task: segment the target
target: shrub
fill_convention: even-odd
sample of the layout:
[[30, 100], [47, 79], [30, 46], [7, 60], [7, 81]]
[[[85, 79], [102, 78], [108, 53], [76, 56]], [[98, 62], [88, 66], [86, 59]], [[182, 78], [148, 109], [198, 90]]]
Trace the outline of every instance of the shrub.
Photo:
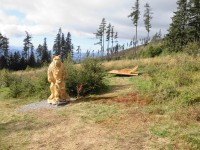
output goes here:
[[153, 46], [155, 47], [151, 46], [150, 46], [148, 50], [149, 55], [150, 53], [150, 57], [152, 57], [159, 56], [162, 52], [162, 48], [159, 46]]
[[198, 53], [199, 55], [200, 51], [200, 47], [199, 43], [195, 42], [191, 42], [187, 44], [183, 50], [183, 51], [192, 56], [196, 57]]
[[35, 87], [36, 91], [35, 95], [40, 98], [47, 99], [47, 98], [50, 94], [50, 84], [47, 79], [47, 74], [45, 73], [43, 73], [37, 80], [35, 83]]
[[36, 88], [34, 82], [29, 79], [20, 77], [14, 77], [12, 82], [10, 86], [10, 93], [9, 93], [11, 97], [15, 98], [20, 97], [22, 98], [34, 96], [36, 91]]
[[83, 94], [92, 94], [97, 93], [103, 91], [106, 87], [104, 80], [105, 74], [105, 72], [103, 68], [101, 63], [96, 59], [86, 59], [83, 61], [82, 68], [82, 78], [81, 78], [83, 86]]
[[49, 85], [47, 78], [46, 72], [41, 72], [38, 76], [26, 75], [22, 76], [6, 70], [1, 70], [0, 73], [1, 78], [0, 79], [0, 88], [4, 87], [8, 87], [10, 89], [9, 92], [9, 96], [15, 98], [21, 97], [19, 98], [34, 97], [45, 98], [50, 94]]
[[6, 70], [1, 70], [0, 73], [0, 87], [9, 87], [11, 84], [14, 78], [14, 77], [11, 73], [10, 71]]
[[138, 56], [142, 58], [152, 57], [159, 56], [162, 52], [162, 46], [163, 48], [162, 44], [151, 44], [147, 46], [140, 50], [137, 55]]
[[20, 78], [15, 77], [14, 79], [13, 77], [13, 80], [9, 87], [10, 88], [9, 95], [11, 97], [16, 98], [20, 96], [23, 91], [23, 89], [21, 87], [22, 79]]
[[67, 91], [69, 94], [74, 96], [77, 95], [77, 85], [78, 87], [81, 83], [80, 77], [81, 79], [81, 73], [80, 68], [77, 68], [77, 66], [75, 66], [72, 62], [68, 61], [69, 62], [65, 63], [67, 74], [66, 87]]
[[[96, 59], [85, 59], [79, 68], [74, 66], [72, 63], [68, 62], [67, 62], [66, 66], [68, 75], [68, 78], [66, 82], [67, 91], [72, 95], [76, 95], [79, 94], [84, 95], [91, 94], [95, 94], [102, 91], [106, 89], [107, 87], [104, 81], [105, 73], [105, 72], [101, 63]], [[77, 92], [79, 91], [80, 93]]]

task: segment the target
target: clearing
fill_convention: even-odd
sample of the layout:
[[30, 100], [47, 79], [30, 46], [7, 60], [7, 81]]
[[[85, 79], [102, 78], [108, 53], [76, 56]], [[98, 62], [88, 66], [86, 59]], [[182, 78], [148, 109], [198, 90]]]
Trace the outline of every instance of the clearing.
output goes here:
[[[3, 96], [1, 96], [0, 105], [1, 109], [0, 110], [1, 121], [0, 126], [0, 149], [19, 150], [25, 149], [46, 150], [60, 150], [64, 149], [69, 150], [120, 150], [118, 149], [128, 150], [163, 149], [171, 147], [173, 150], [181, 146], [175, 143], [158, 131], [162, 136], [156, 136], [151, 132], [157, 132], [151, 129], [158, 122], [170, 120], [170, 116], [166, 115], [153, 113], [149, 113], [148, 100], [141, 96], [134, 90], [135, 88], [132, 83], [131, 79], [136, 77], [125, 77], [109, 76], [109, 82], [111, 89], [106, 93], [99, 95], [92, 95], [85, 98], [81, 98], [57, 109], [41, 108], [35, 109], [33, 110], [19, 111], [19, 106], [12, 102], [3, 100]], [[182, 147], [187, 149], [187, 145], [181, 144]], [[180, 140], [179, 143], [183, 143]]]

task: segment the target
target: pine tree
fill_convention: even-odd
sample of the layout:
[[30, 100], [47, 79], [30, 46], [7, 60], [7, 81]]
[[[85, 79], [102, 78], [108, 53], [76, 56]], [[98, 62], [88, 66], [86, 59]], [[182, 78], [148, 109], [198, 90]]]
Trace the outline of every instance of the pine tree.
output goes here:
[[0, 58], [0, 69], [7, 68], [8, 67], [7, 64], [7, 60], [4, 56], [3, 54]]
[[107, 47], [107, 55], [109, 55], [109, 47], [111, 34], [111, 27], [112, 27], [110, 23], [109, 23], [107, 27], [106, 35]]
[[71, 48], [71, 57], [73, 61], [74, 55], [74, 45], [72, 43]]
[[81, 50], [80, 46], [76, 46], [78, 47], [76, 51], [77, 51], [77, 55], [78, 57], [77, 62], [79, 62], [80, 64], [81, 60]]
[[188, 20], [188, 28], [189, 26], [188, 32], [189, 36], [188, 34], [189, 41], [200, 41], [200, 0], [190, 0], [189, 5], [188, 11], [189, 15]]
[[111, 29], [111, 34], [110, 32], [111, 36], [110, 34], [112, 46], [111, 50], [111, 54], [112, 54], [114, 50], [113, 49], [114, 37], [114, 32], [115, 34], [114, 30], [114, 26], [112, 26]]
[[36, 50], [37, 54], [37, 65], [40, 66], [42, 58], [42, 56], [43, 46], [40, 44], [39, 44]]
[[43, 63], [47, 62], [45, 63], [49, 63], [49, 57], [47, 44], [47, 40], [48, 39], [44, 38], [44, 42], [42, 48], [42, 53], [41, 62]]
[[187, 44], [187, 29], [186, 31], [188, 17], [187, 8], [187, 0], [178, 0], [177, 5], [178, 5], [177, 10], [175, 13], [175, 14], [172, 19], [172, 23], [170, 25], [169, 32], [166, 37], [167, 45], [172, 50], [177, 52], [178, 51], [182, 50], [183, 46]]
[[67, 52], [66, 48], [67, 50], [66, 45], [65, 36], [63, 32], [61, 35], [61, 51], [60, 56], [61, 54], [61, 59], [63, 62], [66, 56], [66, 50]]
[[53, 47], [54, 55], [61, 55], [61, 39], [62, 33], [62, 29], [60, 28], [56, 36], [56, 39], [55, 39]]
[[104, 55], [104, 48], [105, 50], [104, 43], [105, 34], [106, 26], [106, 22], [105, 18], [103, 18], [100, 26], [101, 27], [102, 35], [102, 52]]
[[114, 36], [114, 39], [116, 44], [115, 49], [115, 53], [117, 53], [119, 49], [118, 40], [118, 32], [116, 32]]
[[31, 48], [33, 44], [31, 42], [32, 37], [31, 36], [26, 30], [25, 33], [26, 31], [26, 36], [24, 40], [23, 39], [24, 45], [24, 49], [23, 47], [24, 54], [26, 58], [27, 62], [29, 59], [29, 51]]
[[1, 49], [3, 53], [5, 59], [4, 64], [5, 62], [4, 67], [7, 68], [8, 64], [9, 55], [8, 57], [9, 48], [9, 39], [5, 36], [6, 37], [2, 37], [1, 43], [2, 41]]
[[22, 70], [26, 69], [27, 65], [27, 61], [25, 59], [23, 55], [22, 56], [20, 60], [20, 70]]
[[152, 13], [153, 15], [152, 10], [149, 4], [147, 2], [144, 7], [145, 7], [144, 20], [145, 27], [148, 33], [147, 38], [149, 42], [149, 34], [151, 26], [152, 15]]
[[12, 52], [9, 56], [9, 61], [8, 66], [9, 70], [13, 70], [14, 66], [13, 68], [14, 62], [13, 56]]
[[7, 37], [3, 37], [2, 40], [2, 47], [1, 45], [3, 53], [3, 54], [5, 57], [6, 59], [8, 57], [9, 45], [9, 39]]
[[2, 51], [3, 40], [3, 36], [0, 32], [0, 55]]
[[14, 54], [12, 60], [12, 69], [16, 71], [19, 70], [20, 70], [20, 58], [21, 60], [20, 53], [18, 52], [14, 52]]
[[139, 18], [140, 13], [139, 6], [139, 0], [136, 0], [135, 5], [136, 6], [132, 7], [132, 11], [128, 17], [130, 17], [132, 21], [136, 28], [136, 44], [137, 42], [137, 30]]
[[71, 37], [71, 33], [69, 31], [66, 38], [66, 48], [65, 57], [63, 58], [67, 59], [70, 54], [73, 55], [73, 54], [72, 50], [73, 52], [72, 48], [73, 48]]
[[33, 50], [32, 48], [31, 52], [28, 62], [28, 66], [32, 67], [32, 68], [36, 67], [36, 62]]
[[86, 52], [86, 58], [89, 58], [90, 56], [90, 51], [88, 49]]
[[106, 26], [106, 22], [105, 18], [103, 18], [101, 24], [100, 23], [99, 28], [96, 33], [94, 33], [97, 39], [99, 39], [99, 42], [98, 43], [94, 43], [96, 44], [94, 45], [99, 44], [101, 45], [101, 52], [103, 57], [104, 53], [104, 44], [105, 34]]

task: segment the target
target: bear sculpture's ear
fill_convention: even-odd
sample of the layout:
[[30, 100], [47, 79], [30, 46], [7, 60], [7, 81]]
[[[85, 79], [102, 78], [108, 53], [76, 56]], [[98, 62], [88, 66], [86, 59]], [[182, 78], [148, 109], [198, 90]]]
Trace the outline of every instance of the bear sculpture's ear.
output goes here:
[[59, 58], [61, 58], [61, 55], [58, 55]]
[[57, 56], [54, 55], [50, 58], [53, 59]]

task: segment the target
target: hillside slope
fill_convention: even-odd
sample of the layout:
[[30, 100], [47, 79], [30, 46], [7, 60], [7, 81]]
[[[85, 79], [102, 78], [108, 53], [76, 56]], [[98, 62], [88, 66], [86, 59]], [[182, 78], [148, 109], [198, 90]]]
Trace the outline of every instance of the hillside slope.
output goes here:
[[[196, 150], [200, 148], [200, 123], [200, 97], [199, 93], [200, 89], [200, 60], [184, 54], [180, 54], [173, 56], [161, 57], [133, 60], [124, 60], [104, 62], [103, 65], [106, 70], [129, 68], [138, 64], [141, 75], [137, 77], [121, 77], [109, 75], [105, 78], [109, 84], [109, 91], [96, 95], [92, 95], [85, 97], [81, 97], [77, 100], [63, 107], [56, 109], [42, 109], [26, 111], [16, 111], [25, 103], [20, 101], [26, 101], [26, 104], [29, 103], [29, 98], [21, 99], [9, 99], [5, 96], [9, 89], [1, 88], [0, 97], [0, 149], [67, 149], [71, 150], [80, 149], [139, 149], [192, 149]], [[33, 71], [25, 72], [25, 76], [33, 75]], [[38, 74], [46, 74], [46, 71], [41, 69]]]

